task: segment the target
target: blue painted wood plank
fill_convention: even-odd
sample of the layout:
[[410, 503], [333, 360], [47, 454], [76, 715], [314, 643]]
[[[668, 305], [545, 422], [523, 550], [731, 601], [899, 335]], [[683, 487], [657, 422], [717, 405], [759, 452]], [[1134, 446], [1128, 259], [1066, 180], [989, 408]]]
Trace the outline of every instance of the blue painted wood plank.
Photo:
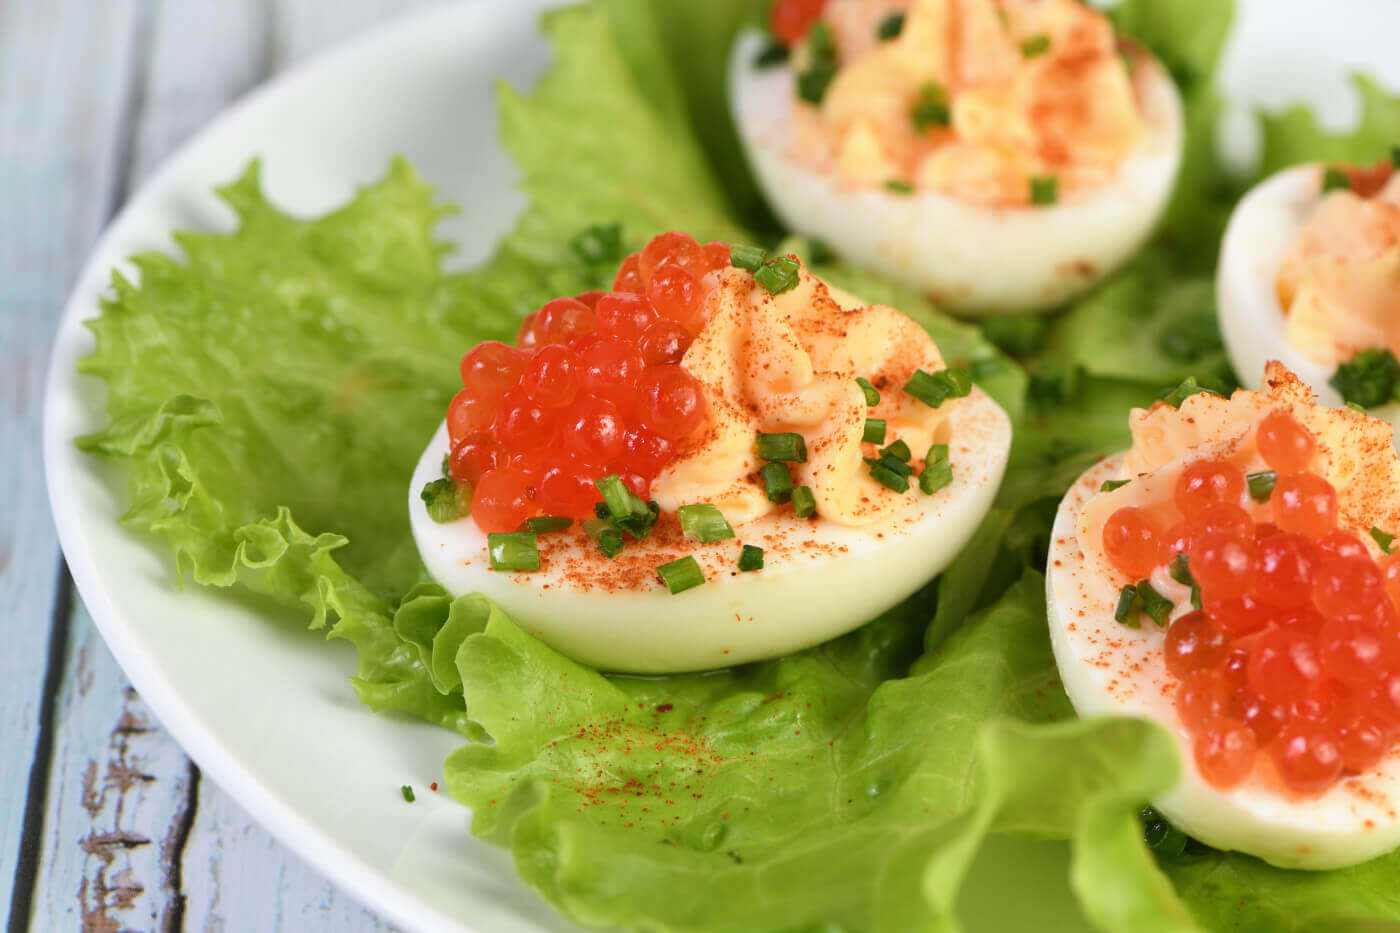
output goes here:
[[[28, 785], [44, 782], [44, 761], [35, 769], [35, 750], [40, 738], [44, 683], [56, 605], [58, 554], [47, 506], [40, 460], [39, 431], [42, 380], [50, 342], [67, 291], [80, 264], [110, 212], [122, 163], [121, 129], [140, 18], [140, 0], [109, 0], [98, 5], [77, 0], [8, 0], [0, 5], [0, 448], [5, 451], [0, 466], [0, 605], [6, 609], [0, 624], [0, 798], [0, 919], [25, 910], [29, 892], [14, 890], [27, 813], [31, 829], [39, 812], [25, 807]], [[28, 874], [19, 872], [22, 887]]]

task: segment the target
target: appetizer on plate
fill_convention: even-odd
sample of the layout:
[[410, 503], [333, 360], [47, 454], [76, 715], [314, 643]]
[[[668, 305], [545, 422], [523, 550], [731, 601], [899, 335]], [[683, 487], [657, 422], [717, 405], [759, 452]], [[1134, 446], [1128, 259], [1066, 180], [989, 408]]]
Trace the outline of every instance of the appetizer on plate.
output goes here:
[[1049, 309], [1087, 290], [1136, 252], [1152, 230], [1173, 187], [1183, 147], [1182, 109], [1177, 89], [1160, 63], [1145, 50], [1116, 36], [1105, 16], [1077, 0], [916, 0], [900, 4], [871, 0], [780, 0], [772, 8], [773, 47], [755, 32], [737, 42], [731, 60], [731, 105], [746, 153], [762, 188], [782, 220], [795, 231], [821, 237], [846, 258], [927, 292], [947, 308], [974, 314]]
[[1400, 182], [1392, 160], [1369, 166], [1301, 165], [1281, 171], [1256, 186], [1235, 208], [1223, 241], [1217, 276], [1217, 297], [1222, 331], [1234, 368], [1248, 380], [1263, 372], [1265, 360], [1279, 359], [1311, 386], [1325, 404], [1356, 403], [1395, 423], [1400, 414], [1396, 399], [1400, 370], [1394, 354], [1400, 347]]
[[1205, 392], [1131, 413], [1132, 448], [1091, 468], [1073, 486], [1058, 510], [1049, 554], [1048, 611], [1055, 658], [1068, 695], [1080, 715], [1131, 714], [1158, 720], [1177, 737], [1186, 766], [1180, 782], [1153, 804], [1182, 830], [1216, 848], [1241, 850], [1283, 867], [1321, 869], [1359, 863], [1400, 845], [1400, 757], [1395, 748], [1400, 726], [1400, 555], [1390, 554], [1390, 530], [1400, 528], [1400, 469], [1389, 423], [1355, 411], [1319, 406], [1308, 388], [1280, 364], [1272, 363], [1260, 391], [1237, 390], [1229, 399]]
[[999, 485], [1011, 442], [1007, 415], [959, 369], [948, 367], [925, 330], [891, 307], [865, 304], [810, 275], [797, 259], [666, 232], [623, 261], [612, 292], [554, 299], [525, 321], [516, 344], [480, 343], [462, 358], [463, 387], [419, 462], [409, 506], [415, 539], [430, 574], [453, 594], [483, 593], [535, 635], [574, 658], [607, 670], [657, 672], [714, 668], [788, 653], [840, 635], [908, 597], [950, 562], [980, 523]]

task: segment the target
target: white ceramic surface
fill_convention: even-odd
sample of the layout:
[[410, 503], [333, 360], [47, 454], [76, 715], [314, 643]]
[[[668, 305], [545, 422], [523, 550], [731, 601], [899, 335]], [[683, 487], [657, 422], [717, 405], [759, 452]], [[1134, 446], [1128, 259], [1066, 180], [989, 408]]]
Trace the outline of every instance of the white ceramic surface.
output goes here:
[[[102, 240], [77, 282], [60, 327], [49, 376], [44, 439], [46, 471], [59, 535], [77, 586], [114, 654], [151, 707], [212, 779], [229, 791], [257, 820], [351, 893], [400, 925], [413, 929], [519, 931], [569, 928], [517, 880], [505, 852], [470, 838], [463, 808], [425, 790], [457, 739], [444, 730], [396, 717], [372, 715], [358, 704], [347, 680], [353, 661], [347, 644], [319, 645], [319, 636], [270, 621], [249, 605], [200, 588], [176, 589], [168, 555], [116, 524], [126, 504], [125, 478], [107, 464], [77, 452], [71, 439], [101, 425], [102, 386], [75, 373], [75, 362], [93, 346], [81, 320], [95, 315], [110, 270], [139, 249], [171, 249], [171, 229], [229, 227], [231, 217], [209, 190], [235, 177], [251, 155], [263, 156], [266, 188], [275, 201], [299, 213], [324, 211], [382, 172], [390, 156], [402, 152], [465, 213], [444, 223], [443, 233], [461, 245], [454, 264], [477, 262], [510, 224], [522, 201], [510, 186], [515, 173], [496, 142], [491, 90], [498, 78], [524, 85], [545, 66], [548, 54], [534, 27], [540, 0], [479, 1], [432, 11], [356, 41], [251, 95], [183, 148], [130, 202]], [[1345, 72], [1363, 66], [1400, 88], [1400, 60], [1389, 46], [1400, 30], [1400, 5], [1388, 0], [1254, 0], [1245, 3], [1239, 33], [1225, 65], [1226, 87], [1246, 99], [1278, 103], [1280, 93], [1304, 96], [1346, 119]], [[994, 903], [1016, 870], [991, 858], [991, 873], [968, 896]], [[407, 782], [419, 789], [418, 804], [403, 804], [396, 789]], [[1062, 864], [1061, 856], [1043, 848], [1039, 854]]]

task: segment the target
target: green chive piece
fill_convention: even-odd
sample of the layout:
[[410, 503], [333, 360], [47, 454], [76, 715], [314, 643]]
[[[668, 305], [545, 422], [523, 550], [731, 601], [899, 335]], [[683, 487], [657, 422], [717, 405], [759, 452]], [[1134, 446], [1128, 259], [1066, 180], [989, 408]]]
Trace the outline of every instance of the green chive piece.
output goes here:
[[1058, 199], [1058, 177], [1054, 174], [1044, 176], [1032, 176], [1029, 181], [1030, 203], [1037, 206], [1054, 205]]
[[443, 479], [451, 479], [450, 468], [450, 454], [444, 454], [441, 466], [441, 474]]
[[1142, 603], [1142, 610], [1158, 627], [1162, 627], [1170, 615], [1174, 604], [1156, 591], [1146, 579], [1136, 585], [1137, 594]]
[[795, 488], [790, 495], [795, 515], [799, 518], [810, 518], [816, 513], [816, 505], [814, 495], [809, 486], [803, 485]]
[[1020, 50], [1023, 58], [1028, 59], [1034, 58], [1044, 54], [1051, 49], [1051, 39], [1049, 35], [1044, 33], [1037, 33], [1023, 40], [1020, 44]]
[[952, 483], [953, 473], [949, 455], [949, 447], [945, 444], [934, 444], [928, 451], [924, 470], [919, 474], [919, 484], [921, 492], [926, 495], [930, 495]]
[[887, 423], [885, 419], [866, 419], [863, 431], [863, 442], [879, 445], [884, 443], [887, 429]]
[[886, 487], [898, 493], [905, 493], [909, 488], [909, 482], [906, 477], [888, 468], [883, 462], [869, 458], [865, 458], [870, 467], [869, 473], [872, 478]]
[[568, 528], [574, 523], [572, 518], [560, 516], [537, 516], [526, 519], [516, 530], [520, 532], [529, 532], [537, 535], [558, 532]]
[[1132, 584], [1122, 587], [1114, 611], [1114, 617], [1117, 622], [1131, 628], [1140, 628], [1140, 623], [1137, 612], [1134, 611], [1139, 602], [1137, 590]]
[[1100, 492], [1110, 492], [1129, 484], [1131, 480], [1125, 479], [1111, 480], [1104, 481], [1100, 487]]
[[1392, 167], [1396, 169], [1400, 169], [1400, 145], [1391, 146], [1390, 157]]
[[902, 12], [896, 12], [890, 14], [881, 20], [877, 27], [877, 38], [881, 41], [888, 41], [898, 37], [902, 32], [905, 22], [906, 13]]
[[738, 561], [738, 569], [742, 572], [749, 572], [764, 569], [764, 552], [762, 548], [745, 544], [742, 548]]
[[773, 295], [781, 294], [795, 287], [799, 281], [800, 262], [793, 256], [784, 255], [764, 262], [754, 275], [755, 281]]
[[794, 483], [789, 468], [782, 462], [768, 462], [760, 469], [760, 477], [764, 485], [767, 498], [774, 503], [782, 504], [789, 501], [794, 488]]
[[1389, 348], [1373, 347], [1360, 351], [1347, 362], [1340, 365], [1329, 381], [1330, 385], [1338, 390], [1346, 402], [1370, 408], [1384, 404], [1395, 398], [1397, 388], [1400, 384], [1400, 363]]
[[590, 225], [570, 240], [570, 248], [584, 262], [592, 264], [612, 263], [621, 259], [623, 254], [620, 223]]
[[809, 31], [807, 39], [808, 68], [797, 78], [797, 91], [799, 98], [814, 105], [820, 104], [838, 69], [835, 44], [829, 28], [825, 22], [819, 20]]
[[660, 514], [659, 505], [654, 501], [645, 502], [633, 494], [632, 498], [633, 512], [624, 518], [610, 520], [614, 526], [628, 533], [636, 540], [642, 540], [649, 536]]
[[908, 477], [914, 473], [913, 467], [907, 463], [895, 457], [882, 454], [878, 457], [867, 457], [862, 459], [874, 470], [877, 466], [901, 477]]
[[904, 440], [897, 440], [880, 451], [881, 456], [888, 455], [907, 463], [912, 459], [912, 452]]
[[432, 521], [439, 524], [454, 521], [469, 513], [469, 508], [464, 508], [457, 484], [449, 479], [439, 479], [426, 483], [419, 495], [426, 507], [427, 514]]
[[679, 506], [678, 512], [681, 526], [684, 535], [701, 543], [709, 543], [734, 537], [734, 531], [719, 509], [711, 503]]
[[491, 569], [499, 571], [537, 571], [540, 567], [537, 536], [529, 532], [488, 533], [488, 552]]
[[1351, 181], [1349, 176], [1338, 168], [1333, 166], [1327, 166], [1324, 172], [1322, 183], [1322, 192], [1326, 193], [1335, 190], [1342, 189], [1351, 190]]
[[889, 179], [884, 184], [885, 189], [892, 193], [903, 195], [909, 195], [913, 193], [914, 187], [910, 182], [900, 179]]
[[703, 584], [705, 580], [701, 567], [693, 556], [686, 556], [656, 567], [657, 574], [673, 595]]
[[1182, 402], [1190, 396], [1203, 393], [1212, 395], [1221, 396], [1221, 393], [1213, 389], [1200, 385], [1194, 377], [1188, 377], [1177, 386], [1163, 393], [1160, 398], [1172, 407], [1179, 408]]
[[1143, 827], [1143, 839], [1148, 848], [1159, 857], [1174, 858], [1182, 854], [1189, 840], [1187, 836], [1163, 817], [1152, 806], [1144, 806], [1138, 815]]
[[921, 133], [933, 126], [947, 127], [950, 122], [950, 113], [948, 97], [945, 87], [940, 83], [932, 81], [921, 84], [916, 101], [910, 112], [911, 121], [917, 133]]
[[1373, 526], [1370, 530], [1370, 534], [1384, 552], [1388, 554], [1393, 552], [1394, 548], [1392, 543], [1396, 535], [1384, 532], [1378, 527]]
[[1173, 559], [1169, 567], [1169, 574], [1173, 580], [1183, 585], [1189, 586], [1191, 590], [1190, 599], [1193, 609], [1198, 610], [1202, 609], [1202, 602], [1201, 591], [1189, 569], [1188, 556], [1185, 552], [1179, 552]]
[[903, 388], [904, 392], [934, 408], [940, 407], [947, 399], [967, 396], [971, 390], [971, 379], [966, 371], [957, 367], [951, 367], [931, 374], [921, 369], [915, 371]]
[[754, 67], [761, 69], [769, 68], [787, 61], [790, 56], [789, 48], [775, 39], [769, 39], [754, 58], [753, 63]]
[[867, 407], [876, 407], [880, 402], [881, 397], [879, 392], [869, 380], [863, 377], [857, 377], [856, 381], [863, 392]]
[[415, 802], [415, 793], [410, 785], [403, 785], [401, 788], [401, 794], [405, 802], [411, 803]]
[[624, 519], [633, 514], [635, 510], [636, 498], [621, 480], [617, 474], [610, 474], [594, 482], [603, 497], [603, 502], [606, 507], [610, 517], [615, 520]]
[[766, 259], [767, 255], [766, 251], [759, 247], [736, 244], [732, 244], [730, 250], [730, 258], [732, 266], [752, 272], [756, 272]]
[[621, 532], [609, 522], [603, 519], [593, 518], [585, 521], [582, 526], [584, 531], [597, 545], [600, 551], [608, 558], [614, 557], [624, 548], [624, 539]]
[[1269, 500], [1277, 480], [1276, 471], [1267, 470], [1246, 475], [1247, 483], [1250, 496], [1256, 501], [1265, 502]]
[[756, 446], [757, 455], [761, 460], [806, 463], [807, 455], [805, 440], [801, 434], [793, 432], [781, 433], [761, 433], [757, 433]]

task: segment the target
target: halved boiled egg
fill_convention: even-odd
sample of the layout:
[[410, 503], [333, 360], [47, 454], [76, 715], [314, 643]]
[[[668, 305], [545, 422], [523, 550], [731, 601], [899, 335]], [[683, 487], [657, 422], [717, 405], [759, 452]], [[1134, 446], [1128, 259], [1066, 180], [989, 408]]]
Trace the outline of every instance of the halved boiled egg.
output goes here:
[[1228, 399], [1205, 393], [1186, 398], [1178, 410], [1164, 403], [1131, 413], [1133, 447], [1090, 468], [1064, 496], [1053, 527], [1047, 582], [1050, 632], [1059, 674], [1079, 715], [1132, 715], [1156, 720], [1178, 739], [1183, 767], [1180, 781], [1152, 803], [1183, 831], [1217, 848], [1240, 850], [1285, 868], [1326, 869], [1361, 862], [1400, 845], [1400, 610], [1400, 566], [1368, 532], [1400, 525], [1400, 469], [1387, 423], [1356, 412], [1319, 407], [1306, 387], [1278, 364], [1271, 364], [1262, 393], [1240, 390]]
[[[891, 4], [858, 0], [829, 0], [786, 64], [762, 63], [766, 39], [755, 32], [741, 36], [731, 55], [730, 104], [747, 157], [771, 205], [791, 229], [822, 239], [851, 261], [925, 291], [948, 309], [977, 314], [1049, 309], [1088, 289], [1133, 254], [1149, 236], [1172, 190], [1183, 146], [1182, 108], [1177, 90], [1161, 64], [1137, 46], [1118, 41], [1104, 16], [1076, 0], [916, 0], [891, 16]], [[814, 7], [810, 0], [785, 0], [788, 5]]]
[[[426, 569], [453, 594], [484, 593], [531, 633], [576, 660], [607, 670], [646, 673], [704, 670], [779, 656], [846, 633], [908, 597], [952, 561], [981, 522], [999, 486], [1010, 446], [1010, 421], [998, 405], [943, 359], [924, 330], [891, 307], [866, 305], [807, 274], [796, 259], [736, 248], [733, 265], [681, 234], [664, 234], [624, 261], [613, 293], [552, 301], [528, 325], [518, 348], [486, 343], [466, 354], [463, 391], [419, 461], [409, 501], [412, 529]], [[472, 514], [435, 522], [418, 491], [454, 484]], [[676, 294], [668, 283], [686, 275], [694, 281]]]
[[[1388, 162], [1369, 168], [1300, 165], [1279, 172], [1257, 185], [1236, 206], [1224, 236], [1217, 274], [1217, 302], [1222, 333], [1234, 368], [1246, 385], [1258, 387], [1267, 360], [1280, 360], [1312, 387], [1324, 404], [1339, 405], [1345, 400], [1332, 381], [1339, 368], [1367, 349], [1400, 350], [1400, 180]], [[1400, 406], [1389, 400], [1393, 392], [1362, 385], [1357, 400], [1391, 423], [1400, 423]]]

